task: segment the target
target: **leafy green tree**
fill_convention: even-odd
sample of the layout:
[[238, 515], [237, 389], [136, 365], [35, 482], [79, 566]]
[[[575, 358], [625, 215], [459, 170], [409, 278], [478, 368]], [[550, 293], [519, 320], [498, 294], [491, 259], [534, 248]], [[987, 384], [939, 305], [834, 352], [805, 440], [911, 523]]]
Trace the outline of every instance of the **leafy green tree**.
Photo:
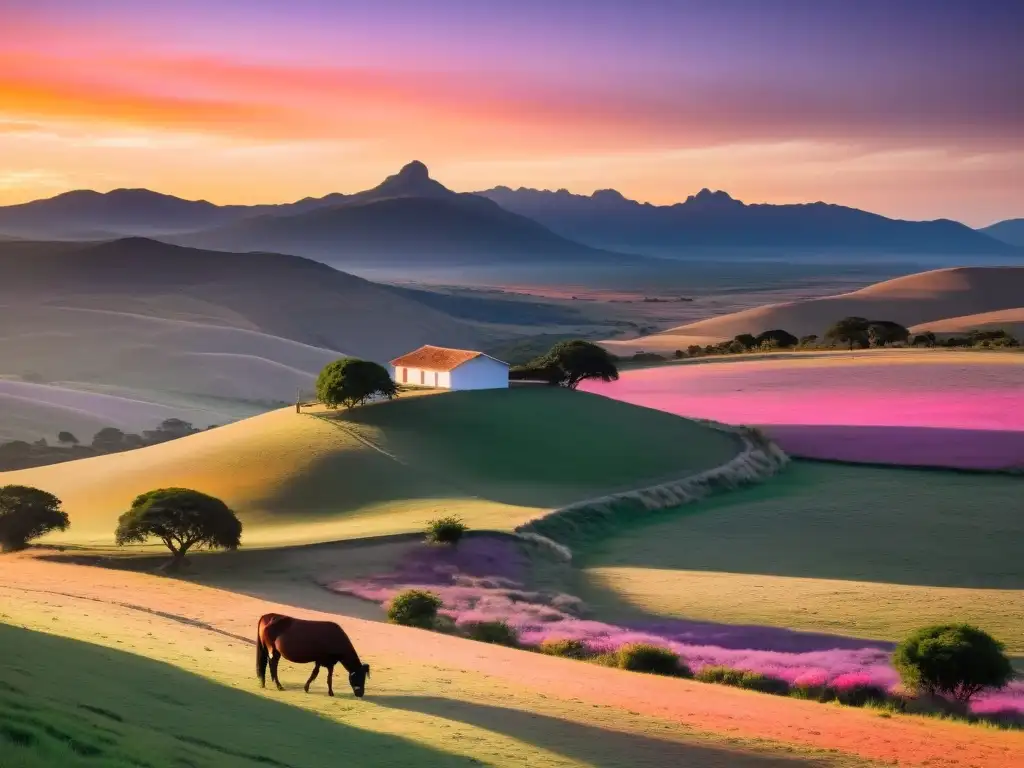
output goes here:
[[194, 490], [173, 487], [156, 489], [140, 495], [134, 500], [129, 510], [120, 516], [115, 535], [116, 543], [120, 546], [130, 543], [142, 543], [151, 538], [159, 538], [172, 553], [172, 564], [179, 565], [191, 549], [236, 549], [240, 544], [242, 524], [234, 513], [222, 500]]
[[349, 409], [362, 404], [375, 397], [382, 397], [390, 400], [398, 395], [397, 386], [386, 369], [377, 363], [350, 357], [335, 361], [325, 366], [319, 375], [316, 384], [317, 395], [321, 403], [332, 409], [341, 405]]
[[755, 336], [749, 333], [743, 333], [734, 337], [733, 341], [742, 345], [745, 350], [750, 350], [758, 346], [759, 342]]
[[68, 516], [61, 508], [62, 502], [54, 495], [36, 488], [17, 485], [0, 486], [0, 551], [12, 551], [22, 549], [32, 540], [54, 530], [64, 531], [71, 525]]
[[768, 342], [778, 348], [790, 348], [796, 346], [799, 342], [797, 337], [782, 329], [773, 329], [760, 333], [755, 339], [756, 346], [763, 346]]
[[75, 435], [67, 431], [62, 431], [58, 433], [58, 442], [65, 445], [76, 445], [80, 442]]
[[94, 436], [92, 442], [92, 447], [97, 450], [103, 452], [115, 452], [124, 449], [124, 433], [119, 429], [112, 427], [105, 427], [98, 431]]
[[582, 340], [562, 341], [553, 347], [541, 362], [553, 369], [560, 371], [559, 385], [575, 390], [584, 379], [599, 379], [606, 382], [617, 380], [619, 376], [614, 357], [608, 351], [596, 344]]
[[910, 337], [910, 333], [907, 328], [893, 321], [871, 321], [868, 330], [869, 343], [873, 346], [878, 347], [883, 347], [892, 343], [904, 343], [908, 341]]
[[980, 629], [967, 624], [947, 624], [927, 627], [916, 631], [897, 646], [892, 661], [907, 688], [931, 695], [946, 696], [965, 704], [976, 694], [986, 689], [1000, 689], [1013, 679], [1014, 671], [1001, 643]]
[[842, 319], [829, 328], [825, 335], [830, 341], [848, 344], [850, 351], [856, 346], [866, 347], [869, 342], [869, 334], [870, 321], [865, 318], [855, 316], [851, 316]]

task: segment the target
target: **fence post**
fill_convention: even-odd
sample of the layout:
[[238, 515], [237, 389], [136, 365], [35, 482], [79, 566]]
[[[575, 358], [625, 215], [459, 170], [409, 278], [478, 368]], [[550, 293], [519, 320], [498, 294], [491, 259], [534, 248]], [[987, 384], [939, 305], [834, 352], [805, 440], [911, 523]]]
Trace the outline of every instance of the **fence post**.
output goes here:
[[295, 409], [296, 413], [301, 413], [301, 389], [297, 388], [295, 405]]

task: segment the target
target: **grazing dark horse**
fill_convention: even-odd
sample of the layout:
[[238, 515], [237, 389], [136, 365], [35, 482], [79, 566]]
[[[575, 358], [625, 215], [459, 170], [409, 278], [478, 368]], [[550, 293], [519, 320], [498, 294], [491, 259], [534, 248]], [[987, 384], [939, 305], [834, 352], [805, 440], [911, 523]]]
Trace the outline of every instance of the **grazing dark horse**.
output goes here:
[[308, 693], [311, 684], [317, 677], [322, 666], [328, 669], [327, 685], [329, 695], [333, 696], [333, 671], [336, 663], [341, 663], [349, 674], [349, 681], [356, 697], [364, 696], [365, 681], [371, 671], [369, 665], [362, 663], [349, 638], [339, 625], [333, 622], [302, 620], [278, 614], [266, 614], [258, 621], [257, 642], [257, 675], [263, 688], [266, 683], [266, 671], [269, 664], [272, 680], [280, 690], [284, 690], [278, 678], [278, 663], [282, 657], [291, 662], [300, 664], [313, 663], [314, 668], [303, 689]]

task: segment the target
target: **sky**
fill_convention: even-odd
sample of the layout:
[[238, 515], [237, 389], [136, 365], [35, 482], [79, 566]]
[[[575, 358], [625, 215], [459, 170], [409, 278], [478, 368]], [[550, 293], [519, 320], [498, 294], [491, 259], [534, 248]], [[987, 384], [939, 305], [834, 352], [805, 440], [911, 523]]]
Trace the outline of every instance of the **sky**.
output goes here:
[[278, 202], [368, 188], [412, 159], [424, 161], [436, 179], [461, 192], [503, 185], [590, 192], [611, 187], [634, 199], [661, 204], [683, 200], [701, 188], [722, 189], [747, 202], [834, 202], [910, 219], [953, 218], [975, 226], [1024, 215], [1024, 2], [1017, 0], [373, 0], [0, 0], [0, 204], [12, 204], [80, 188], [140, 187], [218, 203]]

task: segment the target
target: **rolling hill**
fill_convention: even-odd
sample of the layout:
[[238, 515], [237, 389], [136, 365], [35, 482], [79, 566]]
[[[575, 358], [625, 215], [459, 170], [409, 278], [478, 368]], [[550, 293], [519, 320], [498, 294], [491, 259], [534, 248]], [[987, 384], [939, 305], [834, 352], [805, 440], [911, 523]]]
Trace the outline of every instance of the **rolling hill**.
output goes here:
[[1024, 218], [1006, 220], [978, 230], [988, 236], [1012, 245], [1020, 247], [1024, 247]]
[[160, 445], [48, 467], [0, 473], [0, 485], [11, 483], [34, 485], [59, 495], [71, 517], [72, 529], [53, 540], [109, 544], [117, 517], [137, 494], [155, 487], [186, 486], [221, 497], [239, 512], [246, 524], [245, 542], [252, 546], [317, 541], [420, 530], [428, 518], [449, 513], [462, 515], [472, 527], [507, 530], [552, 507], [684, 476], [725, 463], [740, 450], [735, 437], [678, 417], [613, 401], [599, 396], [542, 387], [402, 397], [396, 401], [345, 412], [279, 410]]
[[174, 242], [233, 251], [272, 250], [304, 256], [345, 266], [479, 266], [491, 263], [626, 263], [631, 257], [590, 248], [557, 235], [531, 219], [505, 210], [495, 203], [477, 195], [454, 193], [429, 177], [426, 166], [414, 161], [373, 189], [350, 196], [333, 196], [332, 203], [301, 212], [264, 214], [201, 232], [174, 237]]
[[1024, 339], [1024, 306], [1011, 309], [999, 310], [923, 323], [912, 328], [913, 332], [931, 331], [938, 334], [959, 334], [966, 333], [972, 330], [1004, 330], [1019, 339]]
[[140, 238], [98, 243], [50, 243], [10, 242], [0, 244], [0, 317], [4, 331], [0, 339], [1, 375], [28, 376], [33, 381], [103, 383], [129, 388], [241, 400], [292, 401], [297, 387], [309, 387], [323, 364], [344, 354], [384, 361], [427, 342], [474, 348], [481, 336], [473, 327], [405, 295], [307, 259], [270, 253], [239, 254], [191, 249]]
[[772, 329], [784, 329], [796, 335], [816, 334], [821, 336], [831, 324], [846, 316], [860, 316], [875, 320], [892, 320], [908, 327], [976, 314], [1018, 308], [1024, 291], [1024, 267], [957, 267], [914, 274], [875, 284], [850, 293], [801, 301], [773, 304], [699, 321], [633, 340], [607, 343], [609, 348], [621, 351], [636, 348], [654, 351], [682, 349], [693, 343], [702, 344], [730, 339], [742, 333], [758, 333]]
[[721, 191], [702, 190], [681, 203], [659, 206], [629, 200], [615, 190], [600, 190], [589, 196], [572, 194], [563, 189], [556, 192], [523, 188], [498, 187], [477, 193], [512, 211], [536, 220], [561, 235], [598, 247], [656, 253], [692, 250], [763, 250], [822, 249], [851, 252], [868, 251], [907, 254], [1022, 255], [1019, 249], [952, 220], [910, 221], [892, 219], [857, 209], [821, 202], [788, 205], [746, 204]]

